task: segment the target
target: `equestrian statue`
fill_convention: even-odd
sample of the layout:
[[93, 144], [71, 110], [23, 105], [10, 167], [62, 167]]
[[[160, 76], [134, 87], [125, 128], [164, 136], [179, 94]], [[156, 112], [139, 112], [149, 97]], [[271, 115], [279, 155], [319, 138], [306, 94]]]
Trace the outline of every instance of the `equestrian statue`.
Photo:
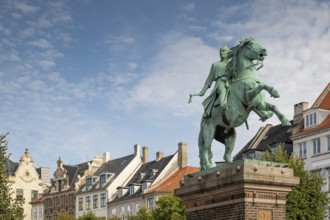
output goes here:
[[248, 129], [247, 119], [251, 111], [255, 112], [263, 122], [275, 114], [284, 126], [291, 126], [290, 121], [280, 112], [276, 106], [266, 102], [264, 91], [265, 90], [274, 98], [279, 98], [279, 93], [271, 86], [262, 83], [257, 70], [263, 66], [262, 62], [267, 54], [267, 50], [259, 44], [252, 38], [242, 39], [239, 44], [229, 49], [228, 46], [223, 46], [220, 50], [220, 61], [213, 63], [210, 72], [202, 89], [198, 94], [190, 94], [189, 104], [193, 96], [203, 96], [215, 80], [215, 85], [211, 93], [203, 102], [204, 112], [201, 122], [198, 144], [199, 148], [200, 166], [201, 170], [205, 170], [212, 167], [212, 157], [211, 144], [214, 139], [225, 145], [224, 161], [228, 163], [232, 162], [232, 153], [236, 138], [236, 133], [235, 128], [245, 123]]

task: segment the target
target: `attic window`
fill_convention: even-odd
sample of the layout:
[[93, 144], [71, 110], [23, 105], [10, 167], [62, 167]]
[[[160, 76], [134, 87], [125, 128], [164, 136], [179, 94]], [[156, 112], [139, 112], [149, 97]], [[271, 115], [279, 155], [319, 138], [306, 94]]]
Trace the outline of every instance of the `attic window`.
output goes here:
[[153, 177], [158, 171], [158, 169], [151, 169], [150, 172], [151, 177]]
[[114, 177], [114, 174], [112, 173], [101, 173], [99, 177], [100, 177], [100, 187], [102, 187], [107, 181], [108, 183], [109, 178], [110, 180], [113, 175]]
[[104, 175], [100, 175], [100, 187], [102, 187], [106, 182], [106, 174], [102, 174]]
[[317, 124], [317, 113], [315, 112], [313, 113], [307, 114], [305, 117], [305, 128], [307, 128], [313, 126]]
[[86, 179], [86, 188], [89, 189], [92, 185], [92, 181], [93, 181], [92, 177], [90, 177]]
[[145, 173], [141, 172], [138, 174], [138, 179], [141, 180], [145, 177]]

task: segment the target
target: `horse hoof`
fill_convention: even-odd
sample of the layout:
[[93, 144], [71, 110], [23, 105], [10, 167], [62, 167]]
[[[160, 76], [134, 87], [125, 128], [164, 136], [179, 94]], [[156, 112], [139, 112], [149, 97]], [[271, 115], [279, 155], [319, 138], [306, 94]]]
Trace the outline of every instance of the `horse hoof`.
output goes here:
[[287, 119], [283, 119], [281, 122], [282, 126], [291, 126], [291, 124], [289, 120]]
[[274, 90], [271, 91], [271, 97], [275, 98], [279, 98], [280, 96], [278, 92], [274, 89]]

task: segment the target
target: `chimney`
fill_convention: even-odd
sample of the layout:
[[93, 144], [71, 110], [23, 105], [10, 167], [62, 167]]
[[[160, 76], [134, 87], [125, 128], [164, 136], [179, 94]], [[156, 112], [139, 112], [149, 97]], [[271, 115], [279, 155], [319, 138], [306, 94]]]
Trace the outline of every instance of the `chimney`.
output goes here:
[[294, 114], [293, 123], [294, 125], [299, 123], [299, 122], [303, 120], [303, 112], [308, 109], [308, 102], [301, 102], [299, 103], [294, 105]]
[[103, 161], [101, 162], [105, 163], [109, 161], [110, 159], [110, 152], [104, 152], [103, 155]]
[[156, 155], [156, 161], [160, 161], [164, 156], [164, 153], [162, 152], [157, 152]]
[[140, 156], [140, 145], [136, 144], [134, 146], [134, 155], [136, 156]]
[[183, 142], [180, 142], [178, 145], [178, 165], [180, 169], [186, 167], [187, 167], [188, 163], [187, 147], [187, 143]]
[[148, 161], [148, 147], [146, 146], [145, 145], [142, 149], [142, 161], [143, 163], [147, 163]]

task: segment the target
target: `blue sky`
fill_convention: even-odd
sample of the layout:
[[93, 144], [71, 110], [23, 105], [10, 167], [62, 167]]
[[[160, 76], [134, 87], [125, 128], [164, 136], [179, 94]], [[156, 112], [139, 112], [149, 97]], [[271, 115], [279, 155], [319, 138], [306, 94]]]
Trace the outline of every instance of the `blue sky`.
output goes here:
[[[189, 92], [200, 92], [208, 73], [211, 63], [219, 59], [218, 48], [224, 44], [235, 46], [241, 38], [253, 37], [268, 50], [269, 54], [264, 62], [264, 66], [259, 72], [264, 82], [275, 87], [281, 95], [281, 99], [272, 99], [268, 96], [268, 101], [278, 106], [289, 118], [293, 118], [293, 105], [305, 100], [311, 105], [329, 81], [330, 63], [330, 1], [293, 0], [265, 1], [221, 1], [215, 0], [201, 1], [153, 1], [149, 0], [131, 1], [124, 0], [100, 1], [79, 0], [75, 1], [25, 1], [1, 0], [0, 17], [0, 133], [8, 133], [10, 159], [18, 161], [25, 148], [29, 148], [37, 166], [55, 167], [57, 158], [61, 156], [65, 163], [74, 164], [86, 161], [107, 151], [115, 158], [133, 153], [133, 144], [149, 147], [151, 160], [157, 151], [163, 151], [166, 155], [173, 154], [177, 149], [178, 141], [188, 142], [190, 165], [199, 166], [197, 142], [200, 121], [203, 110], [201, 103], [204, 99], [195, 97], [190, 105], [187, 104]], [[249, 119], [250, 131], [243, 126], [237, 128], [238, 136], [234, 153], [238, 152], [264, 123], [259, 122], [255, 114], [251, 114]], [[214, 143], [214, 161], [222, 160], [223, 148], [222, 144]], [[266, 123], [279, 124], [278, 120], [274, 117]]]

